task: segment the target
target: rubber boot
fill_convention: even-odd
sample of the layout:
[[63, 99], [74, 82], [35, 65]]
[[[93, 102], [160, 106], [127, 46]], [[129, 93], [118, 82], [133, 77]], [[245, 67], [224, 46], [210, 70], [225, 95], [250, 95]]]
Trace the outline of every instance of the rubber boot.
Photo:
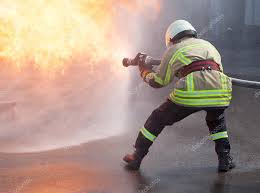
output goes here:
[[149, 151], [149, 149], [152, 144], [152, 142], [145, 138], [142, 134], [143, 133], [139, 133], [134, 147], [136, 148], [135, 152], [131, 154], [127, 154], [123, 159], [127, 164], [127, 168], [131, 170], [139, 170], [141, 164], [143, 159], [147, 154]]
[[226, 139], [222, 139], [215, 141], [216, 143], [216, 152], [218, 156], [219, 163], [218, 170], [220, 172], [227, 172], [234, 168], [235, 166], [234, 162], [233, 164], [233, 159], [230, 154], [230, 148], [231, 150], [230, 144], [228, 138], [224, 138]]
[[222, 153], [218, 155], [219, 164], [218, 169], [219, 172], [227, 172], [234, 168], [235, 168], [235, 164], [233, 163], [233, 159], [230, 155], [229, 153]]
[[133, 170], [139, 170], [141, 164], [143, 159], [148, 152], [146, 153], [138, 153], [138, 150], [137, 150], [132, 154], [128, 154], [122, 159], [128, 164], [126, 165], [128, 169]]

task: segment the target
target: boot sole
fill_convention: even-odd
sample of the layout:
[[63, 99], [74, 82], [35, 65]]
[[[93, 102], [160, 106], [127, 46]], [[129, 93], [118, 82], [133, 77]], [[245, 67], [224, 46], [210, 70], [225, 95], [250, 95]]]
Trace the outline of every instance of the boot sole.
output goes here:
[[139, 170], [140, 166], [140, 164], [138, 163], [133, 163], [136, 161], [129, 160], [125, 158], [123, 158], [123, 162], [124, 161], [127, 163], [126, 168], [130, 170]]
[[128, 164], [124, 167], [127, 169], [133, 171], [138, 171], [140, 169], [140, 165], [139, 167], [134, 166], [130, 164]]
[[236, 166], [233, 162], [228, 168], [224, 167], [226, 168], [218, 168], [218, 172], [220, 173], [224, 173], [229, 171], [235, 168]]

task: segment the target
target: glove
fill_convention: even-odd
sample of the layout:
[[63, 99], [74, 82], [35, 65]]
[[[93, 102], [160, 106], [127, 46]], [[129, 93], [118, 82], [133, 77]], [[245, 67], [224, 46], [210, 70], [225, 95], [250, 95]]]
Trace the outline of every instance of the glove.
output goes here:
[[145, 62], [147, 55], [143, 53], [138, 53], [135, 58], [134, 61], [135, 64], [138, 65], [144, 65], [145, 63]]
[[142, 53], [138, 53], [134, 60], [137, 65], [138, 65], [141, 77], [144, 79], [145, 79], [145, 78], [148, 74], [152, 72], [152, 66], [150, 65], [146, 65], [147, 54]]
[[142, 65], [139, 65], [139, 69], [141, 77], [145, 80], [146, 76], [151, 73], [153, 72], [152, 67], [153, 66], [148, 66], [144, 64], [140, 64]]

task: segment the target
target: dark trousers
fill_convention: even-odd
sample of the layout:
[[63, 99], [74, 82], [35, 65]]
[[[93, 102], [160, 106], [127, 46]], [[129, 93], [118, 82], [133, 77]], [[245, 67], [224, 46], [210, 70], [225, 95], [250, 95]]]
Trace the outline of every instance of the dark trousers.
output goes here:
[[[166, 102], [156, 109], [155, 109], [147, 120], [144, 126], [146, 130], [152, 134], [157, 137], [162, 131], [166, 126], [170, 126], [179, 121], [196, 112], [203, 110], [207, 112], [206, 119], [207, 124], [210, 132], [210, 134], [214, 134], [227, 131], [226, 123], [225, 118], [225, 114], [224, 114], [226, 107], [220, 107], [212, 108], [214, 107], [206, 108], [198, 108], [186, 107], [178, 105], [168, 100]], [[149, 140], [140, 132], [136, 141], [135, 147], [137, 151], [141, 156], [145, 156], [147, 153], [149, 148], [153, 142]], [[215, 149], [217, 154], [226, 153], [230, 153], [230, 146], [228, 138], [222, 138], [214, 141], [216, 144]]]

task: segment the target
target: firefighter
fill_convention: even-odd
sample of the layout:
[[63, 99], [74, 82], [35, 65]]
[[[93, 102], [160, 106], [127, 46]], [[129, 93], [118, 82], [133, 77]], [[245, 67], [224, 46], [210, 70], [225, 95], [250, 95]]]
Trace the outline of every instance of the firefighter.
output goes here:
[[230, 104], [232, 96], [232, 86], [231, 79], [223, 73], [223, 68], [220, 55], [216, 48], [209, 42], [198, 38], [197, 32], [193, 26], [187, 21], [183, 20], [177, 20], [170, 25], [166, 33], [166, 44], [167, 48], [160, 63], [159, 67], [155, 72], [147, 63], [153, 59], [150, 56], [144, 55], [135, 59], [138, 63], [141, 76], [146, 83], [155, 88], [161, 88], [173, 83], [174, 87], [166, 102], [153, 111], [140, 131], [136, 140], [134, 153], [126, 155], [123, 159], [127, 164], [128, 169], [138, 170], [143, 159], [147, 154], [150, 147], [165, 127], [172, 125], [177, 122], [192, 114], [202, 110], [206, 111], [206, 122], [209, 129], [211, 138], [215, 143], [215, 150], [218, 156], [219, 163], [218, 172], [226, 172], [235, 167], [230, 154], [230, 146], [224, 112]]

